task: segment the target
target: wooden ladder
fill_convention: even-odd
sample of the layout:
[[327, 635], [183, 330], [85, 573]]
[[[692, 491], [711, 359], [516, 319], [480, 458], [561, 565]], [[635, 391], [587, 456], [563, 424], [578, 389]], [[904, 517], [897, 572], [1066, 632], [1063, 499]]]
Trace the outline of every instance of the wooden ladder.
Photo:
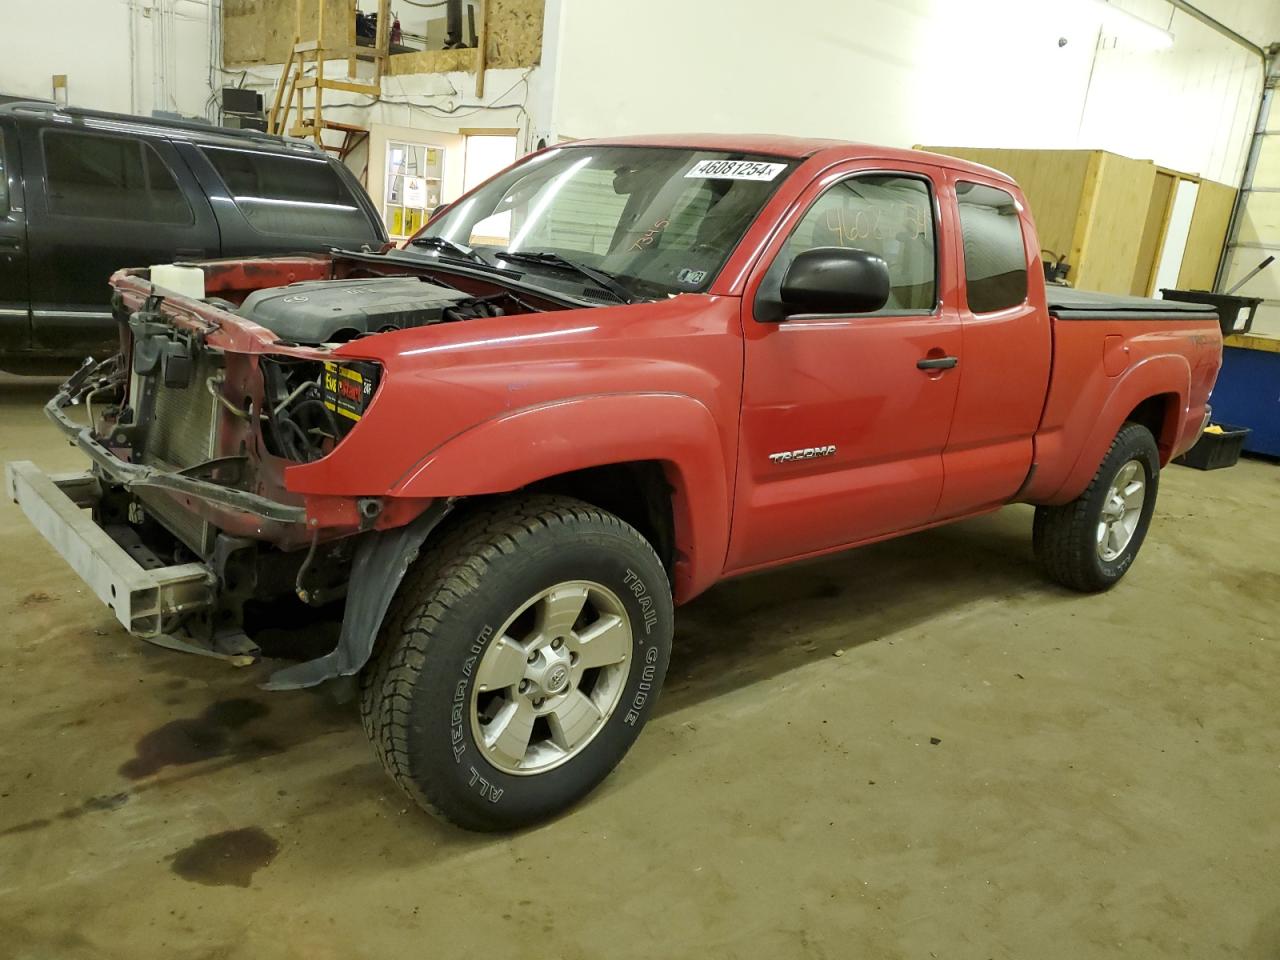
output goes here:
[[[390, 27], [389, 0], [379, 0], [376, 39], [373, 47], [361, 47], [356, 43], [354, 29], [356, 3], [350, 2], [350, 43], [344, 47], [324, 47], [325, 0], [315, 0], [315, 17], [304, 18], [303, 4], [312, 7], [311, 0], [295, 0], [295, 34], [291, 54], [283, 67], [268, 116], [268, 132], [312, 139], [321, 148], [337, 153], [342, 160], [368, 135], [367, 129], [354, 125], [325, 120], [323, 113], [323, 91], [334, 90], [380, 96], [381, 81], [389, 52]], [[346, 79], [324, 77], [324, 62], [346, 58], [348, 66]], [[361, 60], [374, 62], [373, 80], [363, 80], [355, 76], [356, 63]], [[326, 144], [323, 137], [324, 130], [343, 132], [342, 146]], [[303, 39], [304, 21], [315, 25], [315, 39]], [[307, 90], [315, 91], [309, 99], [306, 95]]]

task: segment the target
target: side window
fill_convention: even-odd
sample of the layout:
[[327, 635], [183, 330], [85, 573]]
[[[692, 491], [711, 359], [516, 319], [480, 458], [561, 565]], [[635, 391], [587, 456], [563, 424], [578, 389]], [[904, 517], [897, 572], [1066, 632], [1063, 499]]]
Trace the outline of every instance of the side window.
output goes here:
[[137, 139], [48, 130], [42, 138], [47, 177], [49, 210], [53, 214], [86, 218], [181, 224], [193, 223], [192, 211], [173, 175], [153, 146]]
[[961, 180], [956, 186], [962, 232], [968, 306], [973, 313], [987, 313], [1018, 305], [1026, 299], [1028, 286], [1027, 261], [1018, 209], [1014, 197], [1004, 190]]
[[248, 221], [258, 231], [269, 234], [326, 237], [373, 234], [368, 219], [345, 183], [326, 159], [283, 155], [220, 147], [201, 147], [202, 152], [214, 167]]
[[799, 253], [809, 249], [834, 246], [861, 249], [882, 257], [889, 267], [891, 290], [884, 312], [932, 311], [936, 303], [936, 245], [933, 207], [927, 182], [913, 177], [879, 174], [849, 178], [834, 185], [819, 197], [792, 233], [781, 257], [788, 264]]
[[3, 131], [0, 131], [0, 217], [7, 216], [10, 210], [9, 199], [8, 177], [5, 159], [5, 145]]

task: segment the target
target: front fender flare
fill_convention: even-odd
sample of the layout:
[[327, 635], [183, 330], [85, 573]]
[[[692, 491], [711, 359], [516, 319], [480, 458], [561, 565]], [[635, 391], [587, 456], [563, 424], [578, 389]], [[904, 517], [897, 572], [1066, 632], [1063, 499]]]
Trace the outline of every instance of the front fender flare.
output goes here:
[[729, 535], [731, 488], [723, 439], [711, 411], [700, 401], [682, 393], [636, 392], [585, 396], [540, 404], [504, 413], [453, 436], [429, 452], [401, 478], [391, 492], [393, 496], [421, 498], [461, 497], [507, 493], [544, 479], [577, 470], [627, 462], [656, 461], [662, 464], [673, 489], [676, 559], [673, 582], [677, 602], [683, 602], [714, 583], [723, 570]]

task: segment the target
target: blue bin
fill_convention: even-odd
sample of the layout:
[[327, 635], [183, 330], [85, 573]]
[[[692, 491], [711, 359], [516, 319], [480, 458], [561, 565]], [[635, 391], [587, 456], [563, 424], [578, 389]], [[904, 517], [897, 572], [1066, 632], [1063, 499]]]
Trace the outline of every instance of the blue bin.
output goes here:
[[1214, 421], [1247, 427], [1252, 431], [1244, 443], [1244, 451], [1280, 458], [1280, 340], [1255, 336], [1232, 338], [1238, 343], [1248, 343], [1254, 346], [1224, 346], [1222, 369], [1210, 400]]

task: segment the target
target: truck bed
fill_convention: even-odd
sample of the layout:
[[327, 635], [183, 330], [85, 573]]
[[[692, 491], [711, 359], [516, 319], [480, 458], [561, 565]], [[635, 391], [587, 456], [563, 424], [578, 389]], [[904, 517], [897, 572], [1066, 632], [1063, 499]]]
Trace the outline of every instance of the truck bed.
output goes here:
[[1217, 320], [1217, 311], [1210, 305], [1080, 290], [1051, 284], [1046, 286], [1046, 299], [1049, 312], [1053, 317], [1063, 320], [1146, 320], [1171, 317], [1189, 320]]

